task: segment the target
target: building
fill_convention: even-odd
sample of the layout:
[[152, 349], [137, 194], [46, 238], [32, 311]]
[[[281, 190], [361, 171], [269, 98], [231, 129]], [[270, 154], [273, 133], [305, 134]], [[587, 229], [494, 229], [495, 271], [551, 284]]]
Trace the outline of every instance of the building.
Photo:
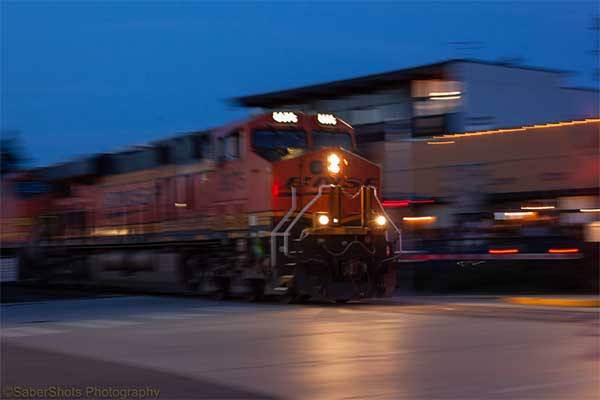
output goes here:
[[327, 112], [334, 113], [355, 127], [360, 143], [429, 136], [435, 134], [489, 129], [527, 125], [556, 121], [582, 119], [598, 115], [598, 91], [585, 89], [562, 87], [562, 81], [566, 73], [562, 71], [469, 60], [450, 60], [444, 62], [361, 77], [280, 91], [236, 98], [234, 102], [239, 105], [270, 111], [290, 109], [307, 112]]
[[[546, 69], [470, 60], [450, 60], [444, 62], [367, 76], [233, 99], [239, 105], [264, 111], [287, 110], [334, 113], [355, 127], [360, 150], [370, 158], [383, 165], [383, 197], [391, 205], [406, 206], [393, 211], [399, 220], [405, 215], [437, 215], [435, 227], [454, 226], [461, 216], [505, 211], [531, 204], [542, 204], [571, 213], [586, 207], [599, 207], [599, 121], [592, 120], [600, 115], [598, 90], [565, 87], [562, 83], [566, 72]], [[456, 136], [443, 140], [436, 137], [466, 132], [489, 132], [485, 135]], [[596, 217], [586, 213], [585, 217], [563, 216], [563, 220], [586, 222]], [[552, 125], [543, 128], [535, 126], [573, 120], [582, 122], [576, 124]], [[495, 135], [493, 130], [519, 128], [512, 132]]]

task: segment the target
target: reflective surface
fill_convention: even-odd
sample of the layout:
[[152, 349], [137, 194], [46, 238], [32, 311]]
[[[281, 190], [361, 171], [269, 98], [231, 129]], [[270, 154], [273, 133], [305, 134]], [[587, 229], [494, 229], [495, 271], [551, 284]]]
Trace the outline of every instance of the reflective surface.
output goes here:
[[115, 297], [2, 306], [2, 385], [85, 385], [91, 382], [121, 387], [148, 385], [161, 390], [161, 398], [318, 398], [337, 399], [360, 398], [447, 398], [594, 398], [600, 394], [599, 379], [600, 344], [598, 313], [592, 310], [567, 311], [558, 309], [512, 306], [478, 300], [451, 302], [441, 299], [418, 306], [403, 299], [368, 305], [329, 306], [325, 305], [286, 306], [165, 297]]

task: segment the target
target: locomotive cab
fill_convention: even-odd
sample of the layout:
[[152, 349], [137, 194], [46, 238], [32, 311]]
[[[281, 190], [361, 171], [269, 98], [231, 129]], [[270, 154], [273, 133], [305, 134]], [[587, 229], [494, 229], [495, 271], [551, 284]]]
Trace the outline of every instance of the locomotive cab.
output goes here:
[[257, 155], [270, 163], [272, 189], [270, 203], [273, 216], [269, 238], [270, 244], [269, 263], [278, 282], [273, 288], [273, 293], [296, 297], [321, 297], [338, 300], [389, 295], [395, 285], [394, 252], [399, 244], [399, 231], [387, 216], [377, 196], [380, 183], [380, 167], [356, 154], [354, 134], [351, 127], [331, 114], [308, 115], [290, 112], [274, 112], [265, 125], [251, 131], [251, 149]]

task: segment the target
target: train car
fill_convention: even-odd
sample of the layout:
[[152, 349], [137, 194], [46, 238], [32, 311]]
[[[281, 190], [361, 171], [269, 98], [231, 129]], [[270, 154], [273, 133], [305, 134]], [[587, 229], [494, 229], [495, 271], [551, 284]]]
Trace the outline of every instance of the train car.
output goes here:
[[10, 256], [30, 242], [36, 233], [34, 228], [36, 218], [50, 206], [49, 186], [33, 173], [24, 172], [22, 173], [12, 173], [2, 177], [0, 195], [0, 228], [0, 239], [3, 256]]
[[31, 248], [26, 245], [34, 240], [38, 234], [36, 220], [50, 205], [50, 197], [48, 187], [35, 173], [23, 172], [3, 175], [0, 184], [0, 282], [10, 282], [19, 280], [19, 257], [22, 265], [31, 256], [27, 252]]
[[221, 296], [240, 295], [254, 298], [272, 294], [288, 301], [313, 298], [341, 301], [389, 295], [395, 286], [394, 264], [400, 244], [400, 232], [386, 214], [378, 198], [380, 190], [380, 167], [357, 154], [353, 130], [348, 124], [331, 114], [305, 114], [297, 112], [272, 112], [205, 132], [196, 132], [120, 152], [91, 157], [74, 166], [47, 169], [46, 175], [55, 192], [49, 214], [39, 219], [39, 231], [46, 234], [28, 243], [37, 255], [32, 273], [47, 279], [70, 278], [128, 286], [149, 284], [159, 288], [183, 287], [187, 290]]

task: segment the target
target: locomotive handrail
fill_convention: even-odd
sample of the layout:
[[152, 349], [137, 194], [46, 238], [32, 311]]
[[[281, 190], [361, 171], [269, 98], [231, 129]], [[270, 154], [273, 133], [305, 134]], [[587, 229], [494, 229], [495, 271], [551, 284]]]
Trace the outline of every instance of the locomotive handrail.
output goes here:
[[[288, 212], [273, 230], [271, 234], [271, 265], [276, 266], [276, 256], [277, 252], [276, 241], [276, 237], [280, 236], [284, 236], [284, 246], [283, 251], [286, 256], [289, 256], [289, 240], [290, 232], [297, 223], [298, 221], [306, 212], [323, 194], [323, 189], [331, 187], [335, 185], [320, 185], [317, 193], [300, 211], [288, 226], [284, 232], [280, 233], [279, 230], [285, 223], [296, 209], [297, 206], [295, 188], [292, 186], [292, 206]], [[402, 253], [402, 236], [401, 231], [394, 223], [384, 208], [377, 195], [377, 189], [373, 186], [367, 186], [373, 189], [374, 197], [382, 212], [390, 224], [398, 235], [398, 246], [396, 253]], [[355, 195], [350, 198], [354, 198], [357, 196]]]
[[287, 221], [293, 212], [296, 210], [297, 206], [296, 192], [296, 188], [292, 186], [291, 188], [292, 198], [292, 203], [291, 207], [286, 214], [280, 221], [272, 231], [271, 234], [271, 265], [272, 267], [276, 266], [276, 255], [277, 251], [276, 246], [276, 237], [282, 235], [278, 231]]
[[297, 215], [284, 232], [284, 254], [289, 256], [289, 239], [290, 231], [295, 225], [298, 221], [306, 212], [322, 195], [323, 189], [328, 187], [332, 187], [335, 185], [323, 185], [319, 186], [317, 195], [308, 203], [305, 206]]
[[373, 186], [369, 186], [369, 188], [372, 188], [375, 199], [379, 205], [382, 213], [383, 213], [387, 220], [394, 229], [398, 235], [398, 247], [396, 251], [399, 253], [402, 253], [402, 236], [401, 231], [394, 223], [385, 210], [377, 195], [377, 189]]

